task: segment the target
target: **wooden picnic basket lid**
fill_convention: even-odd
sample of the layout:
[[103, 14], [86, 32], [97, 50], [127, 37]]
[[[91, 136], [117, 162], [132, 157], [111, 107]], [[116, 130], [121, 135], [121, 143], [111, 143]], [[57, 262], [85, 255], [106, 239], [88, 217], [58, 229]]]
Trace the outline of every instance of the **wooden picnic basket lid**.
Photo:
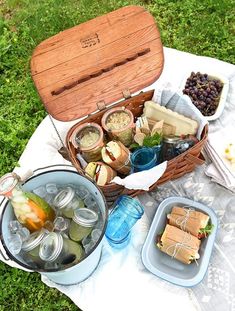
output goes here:
[[34, 50], [31, 61], [31, 74], [42, 101], [48, 113], [58, 120], [65, 121], [74, 120], [83, 117], [108, 105], [140, 90], [157, 80], [163, 70], [163, 49], [158, 28], [152, 15], [143, 8], [138, 6], [127, 6], [74, 27], [61, 32], [39, 44]]

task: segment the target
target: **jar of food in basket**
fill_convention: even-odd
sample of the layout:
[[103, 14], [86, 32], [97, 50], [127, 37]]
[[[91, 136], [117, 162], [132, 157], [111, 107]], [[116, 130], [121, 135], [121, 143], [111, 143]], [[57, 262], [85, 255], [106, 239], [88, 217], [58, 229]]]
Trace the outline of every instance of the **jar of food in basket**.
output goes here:
[[86, 123], [79, 125], [74, 131], [71, 136], [71, 141], [75, 148], [81, 153], [83, 157], [87, 162], [96, 161], [100, 160], [101, 158], [101, 150], [104, 145], [104, 137], [102, 128], [97, 124], [95, 123]]
[[126, 146], [130, 146], [130, 143], [131, 145], [133, 139], [134, 119], [132, 112], [124, 107], [116, 107], [118, 108], [113, 108], [107, 111], [103, 116], [101, 122], [103, 128], [108, 134], [111, 139], [117, 140], [121, 142]]

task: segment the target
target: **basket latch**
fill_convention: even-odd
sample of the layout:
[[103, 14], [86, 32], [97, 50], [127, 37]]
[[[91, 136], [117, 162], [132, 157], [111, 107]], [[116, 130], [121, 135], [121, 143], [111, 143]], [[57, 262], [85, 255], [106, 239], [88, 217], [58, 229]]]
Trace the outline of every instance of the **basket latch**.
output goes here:
[[129, 89], [124, 89], [122, 92], [125, 99], [127, 99], [131, 98], [131, 94]]
[[96, 103], [98, 110], [101, 110], [99, 111], [106, 109], [106, 106], [104, 101], [100, 101]]

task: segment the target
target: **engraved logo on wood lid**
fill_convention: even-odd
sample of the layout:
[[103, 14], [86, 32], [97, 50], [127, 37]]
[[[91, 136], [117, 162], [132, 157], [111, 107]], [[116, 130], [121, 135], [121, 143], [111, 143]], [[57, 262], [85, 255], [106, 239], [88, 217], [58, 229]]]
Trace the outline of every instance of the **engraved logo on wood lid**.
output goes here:
[[100, 41], [99, 37], [97, 33], [92, 33], [94, 34], [91, 34], [81, 39], [80, 40], [82, 47], [83, 48], [85, 48], [93, 46], [99, 43], [100, 43]]

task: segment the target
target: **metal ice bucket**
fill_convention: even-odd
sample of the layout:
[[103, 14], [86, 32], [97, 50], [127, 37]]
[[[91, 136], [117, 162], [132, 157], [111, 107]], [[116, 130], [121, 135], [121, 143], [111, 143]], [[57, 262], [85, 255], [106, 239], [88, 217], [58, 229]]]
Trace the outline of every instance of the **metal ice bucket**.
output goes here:
[[[34, 172], [34, 175], [25, 181], [24, 185], [24, 189], [31, 191], [47, 183], [54, 183], [62, 185], [68, 183], [76, 185], [84, 185], [94, 197], [95, 197], [99, 207], [102, 220], [104, 224], [100, 238], [89, 252], [84, 257], [81, 262], [69, 268], [58, 270], [48, 272], [42, 269], [36, 268], [32, 271], [36, 271], [46, 276], [55, 283], [66, 285], [70, 285], [81, 282], [90, 276], [97, 266], [101, 257], [102, 243], [107, 223], [108, 209], [103, 195], [101, 192], [93, 182], [87, 178], [78, 174], [76, 170], [71, 166], [61, 165], [56, 165], [40, 169]], [[1, 254], [6, 261], [10, 261], [11, 260], [18, 264], [21, 268], [31, 270], [33, 269], [23, 259], [21, 255], [13, 255], [9, 250], [9, 244], [8, 239], [10, 232], [8, 227], [9, 221], [15, 218], [12, 206], [9, 204], [8, 200], [4, 199], [1, 204], [0, 236], [3, 250]]]

